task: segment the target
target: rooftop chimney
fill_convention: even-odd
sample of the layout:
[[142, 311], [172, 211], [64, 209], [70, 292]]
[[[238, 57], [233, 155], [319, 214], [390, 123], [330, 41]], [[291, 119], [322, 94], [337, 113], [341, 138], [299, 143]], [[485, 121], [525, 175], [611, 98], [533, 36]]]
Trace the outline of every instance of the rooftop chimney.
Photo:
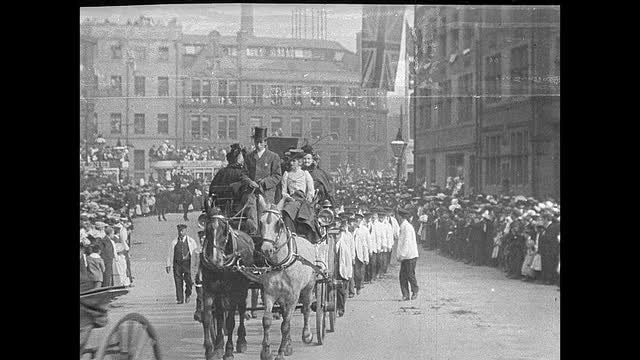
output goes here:
[[253, 36], [253, 8], [251, 4], [241, 3], [241, 27], [240, 31], [244, 33], [249, 36]]

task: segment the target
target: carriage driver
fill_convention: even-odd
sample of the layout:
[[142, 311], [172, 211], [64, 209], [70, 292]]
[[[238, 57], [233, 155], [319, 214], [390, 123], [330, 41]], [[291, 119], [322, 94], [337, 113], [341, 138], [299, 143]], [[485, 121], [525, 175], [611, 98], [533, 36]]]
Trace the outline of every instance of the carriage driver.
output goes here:
[[[252, 137], [255, 145], [255, 150], [248, 154], [245, 159], [246, 167], [248, 171], [248, 175], [251, 180], [249, 186], [255, 189], [259, 189], [267, 204], [275, 204], [276, 187], [280, 182], [282, 177], [281, 166], [281, 161], [279, 155], [274, 152], [267, 149], [267, 128], [255, 127]], [[248, 220], [256, 224], [263, 210], [261, 205], [258, 209], [256, 192], [249, 195], [247, 209], [247, 214]], [[249, 235], [258, 236], [257, 232]]]

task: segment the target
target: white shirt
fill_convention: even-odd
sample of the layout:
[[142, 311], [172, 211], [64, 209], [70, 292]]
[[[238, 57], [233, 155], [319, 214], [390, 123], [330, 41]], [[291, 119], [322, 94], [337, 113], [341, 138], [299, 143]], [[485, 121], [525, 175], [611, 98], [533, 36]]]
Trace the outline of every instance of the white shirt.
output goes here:
[[355, 256], [360, 262], [364, 263], [369, 261], [369, 241], [370, 235], [368, 227], [364, 223], [355, 230], [354, 236], [354, 240]]
[[[198, 271], [199, 263], [199, 256], [200, 248], [196, 240], [187, 235], [185, 236], [191, 257], [190, 272], [193, 280]], [[166, 263], [166, 267], [172, 267], [173, 263], [174, 255], [174, 249], [178, 241], [177, 235], [172, 241], [169, 246], [169, 251], [167, 252]]]
[[394, 216], [391, 216], [390, 219], [391, 224], [393, 228], [393, 238], [396, 242], [399, 236], [399, 226], [398, 222]]
[[336, 252], [339, 256], [338, 262], [339, 268], [338, 270], [341, 277], [348, 280], [352, 277], [353, 265], [353, 257], [351, 253], [351, 249], [353, 240], [352, 234], [347, 231], [341, 231], [338, 237], [336, 244]]
[[256, 152], [258, 156], [258, 158], [261, 158], [264, 153], [266, 150], [266, 148], [264, 148], [260, 151], [258, 151]]
[[397, 249], [397, 257], [398, 261], [414, 259], [419, 257], [417, 245], [415, 235], [416, 237], [415, 230], [411, 224], [407, 220], [403, 220], [403, 221], [400, 225], [400, 232]]
[[382, 222], [376, 221], [372, 226], [373, 245], [372, 249], [374, 253], [380, 253], [383, 249], [383, 244], [386, 244], [386, 229]]
[[383, 251], [391, 251], [392, 248], [394, 243], [394, 234], [392, 224], [386, 221], [384, 223], [383, 221], [384, 228], [386, 231], [385, 242], [383, 245]]

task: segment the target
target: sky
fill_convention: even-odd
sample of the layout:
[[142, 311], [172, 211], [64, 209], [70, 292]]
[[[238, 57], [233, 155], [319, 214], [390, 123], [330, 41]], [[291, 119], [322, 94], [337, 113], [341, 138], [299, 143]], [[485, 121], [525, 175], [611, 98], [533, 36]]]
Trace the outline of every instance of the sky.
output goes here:
[[[86, 18], [95, 18], [99, 20], [108, 19], [112, 22], [125, 23], [129, 20], [134, 20], [143, 15], [166, 23], [175, 17], [182, 26], [183, 32], [189, 34], [206, 34], [215, 29], [222, 35], [235, 35], [240, 28], [240, 4], [217, 4], [148, 5], [140, 6], [86, 7], [80, 8], [80, 22]], [[327, 12], [327, 39], [339, 42], [348, 50], [356, 52], [356, 33], [362, 30], [362, 5], [356, 4], [325, 4], [325, 8]], [[261, 36], [291, 38], [291, 20], [292, 10], [297, 7], [309, 9], [320, 5], [274, 4], [254, 4], [254, 35]], [[389, 95], [404, 96], [404, 33], [397, 74], [395, 91]], [[409, 6], [405, 15], [410, 24], [414, 23], [412, 7]]]

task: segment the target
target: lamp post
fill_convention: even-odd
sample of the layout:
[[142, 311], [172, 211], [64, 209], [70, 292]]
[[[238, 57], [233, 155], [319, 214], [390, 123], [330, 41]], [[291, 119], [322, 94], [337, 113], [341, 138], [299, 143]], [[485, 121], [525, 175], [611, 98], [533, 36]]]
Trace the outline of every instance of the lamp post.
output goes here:
[[403, 140], [402, 135], [402, 123], [400, 126], [395, 140], [391, 141], [391, 147], [395, 158], [397, 162], [397, 176], [396, 180], [398, 191], [400, 188], [400, 170], [402, 161], [402, 157], [408, 144], [408, 143]]

